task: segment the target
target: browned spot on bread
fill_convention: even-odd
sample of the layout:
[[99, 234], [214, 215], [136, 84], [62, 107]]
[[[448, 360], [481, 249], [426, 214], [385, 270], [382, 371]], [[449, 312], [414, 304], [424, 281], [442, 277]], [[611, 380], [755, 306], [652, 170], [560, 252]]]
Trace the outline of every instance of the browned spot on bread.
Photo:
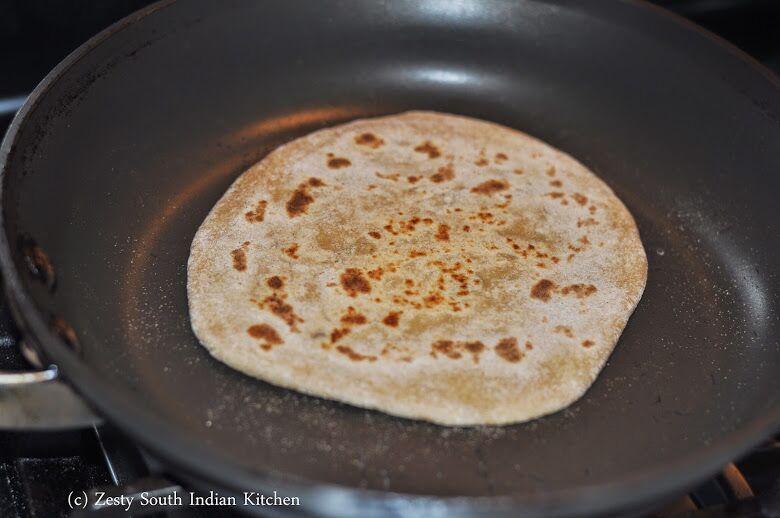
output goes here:
[[370, 132], [366, 132], [356, 136], [354, 140], [356, 144], [366, 146], [375, 149], [383, 145], [384, 144], [384, 140]]
[[511, 363], [517, 363], [522, 359], [523, 355], [518, 346], [516, 338], [512, 337], [500, 340], [494, 349], [495, 353], [504, 360]]
[[367, 273], [369, 277], [375, 280], [380, 280], [385, 272], [383, 268], [379, 267], [371, 271], [370, 269]]
[[449, 237], [449, 233], [450, 227], [445, 224], [439, 224], [437, 231], [435, 235], [435, 239], [442, 241], [449, 241], [450, 235]]
[[298, 331], [297, 324], [305, 321], [297, 315], [291, 305], [287, 304], [284, 300], [285, 294], [280, 295], [276, 293], [273, 293], [265, 298], [257, 304], [260, 309], [266, 309], [278, 317], [285, 321], [285, 322], [293, 333]]
[[356, 311], [354, 307], [349, 306], [346, 313], [340, 319], [342, 323], [349, 325], [362, 325], [367, 322], [367, 318], [362, 314]]
[[552, 180], [554, 181], [550, 181], [549, 184], [550, 185], [554, 187], [558, 188], [562, 187], [562, 182], [559, 180]]
[[573, 334], [571, 328], [568, 326], [561, 325], [557, 325], [554, 329], [554, 332], [562, 334], [570, 338], [573, 338]]
[[426, 153], [431, 160], [440, 156], [441, 156], [441, 152], [439, 150], [434, 144], [429, 141], [425, 141], [414, 148], [414, 151], [422, 153]]
[[386, 325], [390, 327], [398, 327], [400, 319], [400, 312], [392, 311], [381, 321]]
[[349, 159], [342, 157], [332, 157], [327, 159], [327, 166], [332, 169], [339, 169], [351, 166], [351, 162]]
[[550, 166], [547, 170], [546, 173], [548, 176], [553, 177], [556, 175], [556, 169], [554, 166]]
[[408, 257], [413, 258], [425, 256], [427, 255], [426, 252], [421, 251], [417, 250], [411, 250]]
[[583, 298], [591, 295], [597, 291], [596, 285], [589, 284], [585, 284], [577, 283], [562, 287], [560, 291], [563, 295], [574, 294], [578, 298]]
[[289, 246], [285, 248], [282, 249], [283, 252], [291, 258], [294, 259], [299, 259], [299, 256], [297, 254], [298, 248], [299, 250], [299, 245], [296, 243], [294, 243]]
[[485, 345], [480, 341], [465, 341], [457, 342], [450, 340], [438, 340], [431, 345], [431, 350], [429, 354], [434, 358], [438, 358], [439, 353], [451, 359], [461, 359], [464, 351], [470, 353], [475, 364], [478, 363], [480, 354], [485, 350]]
[[352, 348], [345, 346], [337, 346], [336, 349], [338, 352], [346, 356], [353, 361], [368, 361], [372, 362], [376, 361], [377, 357], [372, 355], [365, 355], [355, 352]]
[[408, 182], [413, 184], [419, 181], [422, 177], [423, 176], [408, 176], [407, 179]]
[[532, 288], [530, 293], [530, 297], [538, 299], [544, 302], [548, 302], [550, 299], [553, 292], [557, 286], [554, 282], [547, 279], [540, 279]]
[[462, 228], [464, 232], [470, 232], [471, 228], [469, 225], [464, 225]]
[[582, 346], [586, 348], [588, 348], [594, 345], [596, 343], [590, 340], [585, 340], [582, 342]]
[[341, 274], [340, 279], [342, 287], [350, 297], [355, 297], [360, 293], [366, 294], [371, 292], [371, 286], [368, 280], [365, 278], [360, 270], [356, 268], [348, 268]]
[[308, 184], [313, 187], [320, 187], [325, 186], [325, 182], [324, 181], [320, 179], [315, 177], [312, 177], [308, 179]]
[[429, 179], [435, 183], [440, 183], [454, 179], [454, 168], [451, 163], [446, 165], [439, 168], [436, 173], [431, 176]]
[[370, 231], [369, 230], [368, 235], [375, 239], [380, 239], [381, 237], [381, 236], [380, 232], [376, 231]]
[[501, 191], [505, 190], [509, 188], [509, 183], [505, 180], [491, 179], [480, 184], [472, 188], [471, 192], [479, 194], [488, 195]]
[[286, 204], [286, 209], [289, 217], [296, 217], [306, 212], [308, 205], [314, 202], [314, 198], [307, 191], [305, 186], [299, 186], [294, 192]]
[[269, 287], [275, 290], [283, 288], [284, 284], [283, 280], [278, 276], [273, 276], [269, 278], [268, 278], [266, 282]]
[[590, 226], [597, 225], [599, 224], [597, 220], [591, 217], [587, 217], [589, 218], [583, 219], [578, 218], [577, 222], [577, 226], [578, 228]]
[[488, 166], [489, 162], [485, 157], [481, 157], [475, 161], [474, 164], [480, 167]]
[[523, 169], [519, 168], [515, 168], [513, 171], [514, 174], [520, 175], [524, 174], [524, 173]]
[[264, 220], [265, 212], [267, 205], [267, 201], [261, 200], [257, 202], [254, 210], [246, 212], [245, 215], [246, 220], [250, 222], [261, 222]]
[[430, 353], [432, 357], [436, 358], [437, 354], [441, 354], [451, 359], [458, 359], [462, 357], [462, 355], [456, 343], [451, 340], [438, 340], [432, 344]]
[[502, 163], [508, 159], [508, 157], [505, 153], [501, 152], [495, 154], [494, 161], [498, 164]]
[[391, 181], [396, 181], [400, 178], [400, 174], [397, 173], [385, 174], [379, 172], [375, 172], [375, 175], [379, 178]]
[[533, 350], [533, 345], [530, 341], [526, 341], [525, 344], [526, 351], [527, 350]]
[[245, 241], [240, 247], [231, 251], [232, 260], [234, 269], [238, 271], [245, 271], [247, 268], [247, 262], [246, 251], [250, 243], [249, 241]]
[[472, 359], [475, 363], [479, 363], [479, 356], [485, 349], [485, 345], [480, 341], [474, 341], [470, 342], [463, 342], [462, 347], [472, 355]]
[[262, 340], [265, 342], [260, 346], [264, 350], [270, 350], [275, 345], [279, 345], [283, 343], [283, 341], [272, 326], [265, 324], [257, 324], [249, 327], [247, 331], [250, 336], [256, 339]]
[[550, 192], [545, 195], [550, 197], [553, 199], [557, 199], [562, 198], [565, 194], [562, 192]]
[[344, 336], [350, 333], [350, 328], [335, 328], [331, 333], [330, 337], [331, 343], [335, 343], [339, 340]]
[[585, 196], [579, 193], [573, 193], [571, 196], [579, 205], [584, 206], [588, 203], [588, 198]]

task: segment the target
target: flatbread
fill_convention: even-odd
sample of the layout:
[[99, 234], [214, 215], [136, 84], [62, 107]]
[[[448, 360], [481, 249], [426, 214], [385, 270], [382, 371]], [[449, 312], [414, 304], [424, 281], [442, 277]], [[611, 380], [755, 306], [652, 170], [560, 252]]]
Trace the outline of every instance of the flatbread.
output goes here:
[[193, 331], [214, 357], [243, 372], [276, 385], [404, 417], [422, 419], [446, 425], [504, 424], [524, 421], [559, 410], [582, 396], [603, 366], [642, 294], [647, 276], [647, 260], [633, 217], [606, 184], [569, 156], [519, 131], [477, 119], [431, 112], [411, 112], [385, 117], [360, 120], [318, 131], [280, 147], [239, 177], [214, 207], [194, 237], [188, 264], [188, 295]]

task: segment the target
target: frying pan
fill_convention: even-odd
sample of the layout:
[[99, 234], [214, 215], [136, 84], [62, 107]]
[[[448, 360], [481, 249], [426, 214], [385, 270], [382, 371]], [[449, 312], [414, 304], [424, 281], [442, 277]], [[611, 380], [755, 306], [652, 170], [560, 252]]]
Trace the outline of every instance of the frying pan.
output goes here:
[[[67, 58], [35, 90], [14, 121], [2, 145], [2, 226], [0, 256], [9, 300], [28, 345], [49, 361], [87, 401], [181, 476], [232, 490], [279, 491], [301, 497], [302, 509], [326, 514], [516, 512], [542, 516], [618, 512], [688, 487], [764, 439], [780, 425], [780, 369], [777, 258], [780, 254], [777, 203], [780, 186], [780, 100], [778, 79], [732, 47], [655, 8], [636, 2], [430, 0], [381, 2], [195, 1], [158, 3], [105, 30]], [[251, 379], [213, 360], [193, 336], [188, 321], [185, 266], [192, 237], [207, 212], [237, 175], [277, 145], [316, 129], [355, 118], [409, 110], [430, 109], [475, 116], [526, 131], [577, 157], [611, 185], [636, 218], [649, 258], [648, 286], [609, 363], [586, 396], [566, 410], [528, 423], [504, 427], [448, 428], [389, 416], [291, 392]]]

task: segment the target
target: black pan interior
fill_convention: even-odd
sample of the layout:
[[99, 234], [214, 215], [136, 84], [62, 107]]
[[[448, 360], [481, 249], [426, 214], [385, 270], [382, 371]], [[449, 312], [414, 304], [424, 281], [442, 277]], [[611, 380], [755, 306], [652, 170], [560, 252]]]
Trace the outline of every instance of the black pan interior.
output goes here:
[[[689, 458], [735, 444], [758, 421], [777, 414], [780, 392], [780, 350], [778, 346], [777, 205], [780, 128], [777, 83], [732, 52], [646, 6], [621, 2], [500, 2], [427, 0], [419, 2], [174, 2], [116, 31], [64, 70], [27, 116], [9, 158], [3, 201], [9, 236], [30, 235], [51, 256], [58, 276], [53, 294], [33, 279], [24, 279], [42, 310], [64, 317], [78, 333], [86, 366], [123, 393], [144, 402], [146, 412], [166, 421], [166, 433], [198, 442], [225, 461], [251, 470], [354, 487], [432, 495], [552, 495], [663, 472]], [[606, 368], [583, 400], [562, 412], [523, 425], [455, 430], [391, 417], [285, 391], [247, 377], [211, 359], [189, 329], [185, 288], [187, 251], [198, 225], [232, 180], [276, 145], [320, 127], [363, 116], [391, 113], [409, 109], [431, 109], [480, 117], [526, 131], [572, 154], [606, 179], [636, 217], [650, 262], [647, 290]]]

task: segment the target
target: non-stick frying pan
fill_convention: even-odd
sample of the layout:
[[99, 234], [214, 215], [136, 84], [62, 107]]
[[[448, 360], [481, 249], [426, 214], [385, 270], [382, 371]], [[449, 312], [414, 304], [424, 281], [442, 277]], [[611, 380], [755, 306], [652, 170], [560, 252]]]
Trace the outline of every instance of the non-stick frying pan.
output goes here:
[[[2, 264], [8, 295], [28, 344], [33, 344], [92, 405], [180, 474], [234, 490], [283, 491], [301, 496], [302, 505], [329, 513], [508, 510], [547, 515], [614, 511], [690, 486], [761, 440], [780, 426], [780, 366], [777, 259], [780, 254], [777, 202], [780, 189], [780, 89], [777, 79], [731, 47], [657, 9], [635, 2], [431, 0], [412, 1], [216, 2], [202, 1], [157, 3], [104, 31], [61, 63], [34, 92], [13, 123], [2, 146]], [[635, 215], [650, 260], [647, 290], [606, 368], [584, 398], [565, 411], [518, 426], [458, 429], [405, 420], [283, 390], [242, 375], [212, 359], [190, 331], [185, 288], [188, 248], [199, 223], [234, 178], [275, 146], [312, 130], [351, 119], [411, 109], [431, 109], [480, 117], [526, 131], [575, 156], [607, 181]]]

